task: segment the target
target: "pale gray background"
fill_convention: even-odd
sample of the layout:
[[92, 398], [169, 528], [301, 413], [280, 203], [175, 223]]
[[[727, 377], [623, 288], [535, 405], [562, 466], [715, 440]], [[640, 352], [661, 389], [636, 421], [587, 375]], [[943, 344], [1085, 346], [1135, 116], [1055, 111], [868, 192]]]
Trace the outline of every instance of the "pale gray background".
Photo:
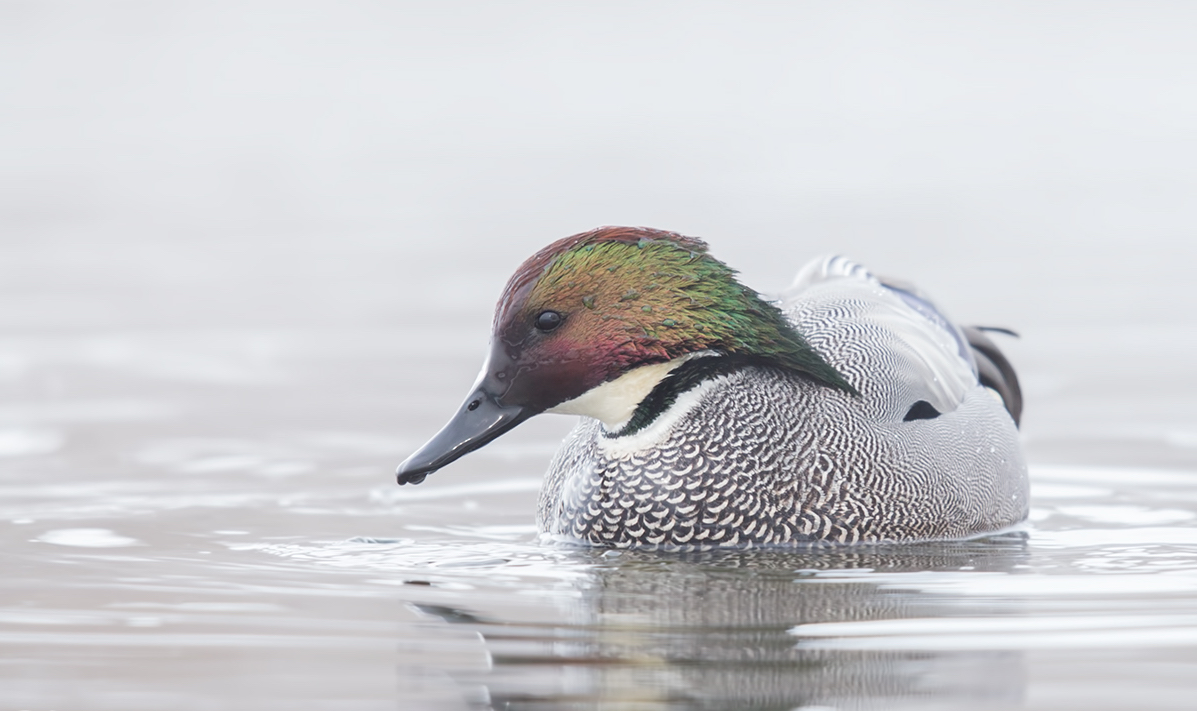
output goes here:
[[[513, 265], [550, 239], [601, 224], [646, 224], [703, 236], [758, 289], [778, 288], [808, 255], [834, 250], [927, 284], [961, 318], [1017, 324], [1192, 324], [1194, 300], [1187, 286], [1197, 219], [1197, 9], [1185, 2], [629, 3], [133, 3], [4, 2], [0, 7], [0, 203], [6, 288], [37, 290], [37, 302], [5, 307], [2, 325], [66, 327], [195, 322], [260, 324], [387, 321], [417, 298], [463, 315], [490, 303]], [[134, 317], [124, 298], [153, 291], [161, 303]]]
[[[481, 351], [493, 302], [514, 265], [552, 239], [603, 224], [649, 225], [702, 236], [758, 290], [781, 289], [804, 259], [836, 251], [923, 285], [959, 320], [1016, 327], [1028, 337], [1012, 348], [1031, 393], [1028, 435], [1101, 427], [1123, 404], [1073, 428], [1092, 408], [1051, 419], [1051, 397], [1065, 387], [1079, 388], [1101, 404], [1107, 388], [1157, 398], [1137, 418], [1150, 436], [1197, 439], [1197, 409], [1152, 424], [1165, 399], [1193, 398], [1197, 315], [1189, 276], [1197, 249], [1197, 8], [1185, 2], [803, 3], [798, 2], [426, 3], [107, 3], [3, 2], [0, 11], [0, 327], [16, 331], [191, 328], [298, 329], [447, 325]], [[442, 385], [457, 400], [471, 376], [463, 368], [460, 385]]]

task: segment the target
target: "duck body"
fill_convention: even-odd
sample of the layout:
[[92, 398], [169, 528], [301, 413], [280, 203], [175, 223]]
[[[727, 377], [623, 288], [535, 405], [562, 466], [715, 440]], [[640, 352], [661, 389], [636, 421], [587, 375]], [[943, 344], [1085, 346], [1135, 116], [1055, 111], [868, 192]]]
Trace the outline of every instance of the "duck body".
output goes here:
[[[957, 328], [918, 290], [878, 279], [861, 266], [835, 256], [810, 263], [777, 302], [751, 302], [741, 310], [749, 321], [741, 323], [725, 299], [706, 301], [691, 287], [678, 287], [681, 297], [638, 306], [643, 288], [616, 289], [625, 300], [596, 316], [601, 297], [589, 296], [581, 309], [566, 312], [555, 287], [549, 299], [513, 293], [549, 278], [554, 261], [533, 265], [522, 285], [518, 273], [500, 304], [491, 358], [458, 416], [422, 450], [400, 466], [400, 483], [419, 480], [533, 410], [586, 414], [551, 462], [538, 502], [537, 527], [550, 538], [610, 547], [688, 550], [966, 538], [1008, 527], [1026, 518], [1028, 503], [1027, 470], [1016, 429], [1022, 401], [1013, 369], [981, 331]], [[591, 319], [603, 329], [616, 319], [642, 355], [586, 383], [576, 367], [585, 339], [545, 332], [526, 338], [503, 335], [508, 323], [547, 322], [547, 304], [560, 321]], [[671, 240], [683, 250], [702, 243], [668, 233], [648, 232], [648, 240]], [[630, 348], [617, 336], [620, 346], [597, 355], [591, 366], [615, 360]], [[656, 321], [627, 326], [629, 315], [652, 314]], [[662, 281], [665, 267], [645, 267], [646, 278]], [[735, 332], [746, 329], [753, 335], [741, 345]], [[557, 344], [557, 355], [545, 356], [545, 344]], [[504, 316], [515, 304], [520, 316]], [[557, 245], [557, 253], [579, 247]]]
[[553, 536], [613, 547], [688, 548], [782, 546], [821, 541], [849, 543], [960, 538], [1005, 528], [1026, 518], [1028, 502], [1027, 469], [1012, 416], [991, 389], [980, 384], [962, 344], [964, 337], [912, 308], [907, 299], [857, 266], [835, 258], [813, 262], [783, 299], [783, 311], [812, 346], [858, 390], [858, 397], [777, 368], [751, 364], [697, 383], [655, 421], [637, 434], [613, 438], [596, 419], [579, 423], [552, 462], [539, 500], [538, 527]]

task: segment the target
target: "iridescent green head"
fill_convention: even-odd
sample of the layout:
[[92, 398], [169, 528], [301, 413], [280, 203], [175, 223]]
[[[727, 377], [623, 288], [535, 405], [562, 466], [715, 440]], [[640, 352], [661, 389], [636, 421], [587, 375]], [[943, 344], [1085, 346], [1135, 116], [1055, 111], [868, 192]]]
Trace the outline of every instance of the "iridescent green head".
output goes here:
[[839, 373], [822, 359], [774, 306], [736, 280], [734, 271], [710, 255], [703, 241], [669, 232], [640, 228], [608, 227], [558, 240], [524, 262], [509, 281], [495, 312], [490, 356], [472, 393], [453, 422], [399, 468], [399, 483], [420, 482], [427, 473], [488, 442], [530, 416], [561, 405], [645, 366], [667, 363], [697, 353], [733, 356], [793, 371], [829, 387], [855, 393]]

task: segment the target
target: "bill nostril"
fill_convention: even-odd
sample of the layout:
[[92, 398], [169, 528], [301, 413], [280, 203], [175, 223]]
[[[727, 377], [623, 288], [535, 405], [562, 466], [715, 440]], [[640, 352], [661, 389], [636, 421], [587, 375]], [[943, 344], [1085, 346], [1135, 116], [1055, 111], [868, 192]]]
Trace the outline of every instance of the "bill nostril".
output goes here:
[[481, 403], [481, 399], [474, 399], [467, 407], [467, 411], [474, 411], [479, 407]]

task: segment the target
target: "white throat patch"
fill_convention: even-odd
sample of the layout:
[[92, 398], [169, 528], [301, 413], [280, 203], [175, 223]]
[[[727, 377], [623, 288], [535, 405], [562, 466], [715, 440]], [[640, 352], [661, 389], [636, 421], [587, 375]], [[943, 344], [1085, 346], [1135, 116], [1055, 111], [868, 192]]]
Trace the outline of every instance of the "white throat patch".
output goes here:
[[734, 374], [722, 375], [703, 382], [679, 395], [673, 405], [642, 430], [629, 435], [614, 437], [598, 436], [597, 441], [598, 447], [609, 457], [623, 457], [658, 447], [670, 434], [676, 425], [715, 388], [724, 385], [729, 378], [738, 377]]
[[599, 420], [608, 432], [617, 432], [629, 421], [641, 401], [670, 373], [686, 361], [711, 354], [709, 351], [686, 355], [668, 362], [643, 366], [628, 372], [614, 380], [603, 383], [573, 399], [546, 410], [550, 413], [583, 415]]

